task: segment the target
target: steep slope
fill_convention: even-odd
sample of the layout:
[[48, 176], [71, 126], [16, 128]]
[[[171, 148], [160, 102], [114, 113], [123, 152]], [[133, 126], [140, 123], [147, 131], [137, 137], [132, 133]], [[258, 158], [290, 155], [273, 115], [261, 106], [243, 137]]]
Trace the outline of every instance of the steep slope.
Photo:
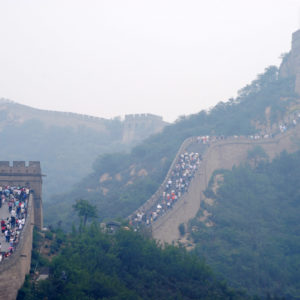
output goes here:
[[200, 113], [179, 119], [175, 124], [166, 126], [162, 132], [150, 137], [136, 147], [129, 154], [121, 153], [101, 156], [94, 162], [93, 172], [76, 185], [71, 193], [56, 196], [47, 208], [49, 218], [48, 222], [53, 224], [61, 220], [65, 226], [70, 226], [73, 220], [72, 213], [66, 208], [77, 199], [82, 198], [87, 199], [96, 205], [99, 211], [100, 220], [121, 217], [126, 217], [149, 199], [155, 192], [163, 181], [176, 154], [183, 141], [192, 136], [206, 135], [225, 136], [254, 134], [258, 132], [266, 133], [273, 128], [293, 105], [295, 110], [299, 105], [294, 89], [295, 77], [283, 78], [278, 77], [279, 70], [275, 67], [270, 67], [254, 81], [239, 92], [239, 96], [235, 99], [230, 99], [227, 103], [221, 102], [209, 111], [201, 111]]
[[99, 226], [94, 224], [80, 232], [74, 232], [68, 236], [60, 232], [54, 242], [62, 251], [52, 260], [49, 279], [33, 282], [27, 281], [19, 293], [17, 300], [42, 299], [56, 300], [67, 299], [98, 299], [151, 300], [164, 299], [168, 300], [179, 299], [185, 300], [194, 299], [228, 300], [249, 299], [245, 294], [228, 288], [225, 283], [216, 280], [208, 267], [197, 256], [187, 253], [184, 248], [180, 249], [172, 246], [162, 249], [152, 240], [144, 238], [129, 230], [120, 230], [114, 235], [103, 233]]
[[201, 208], [196, 217], [190, 221], [187, 229], [189, 241], [194, 244], [195, 253], [201, 257], [219, 274], [219, 278], [223, 278], [233, 287], [246, 289], [249, 294], [266, 295], [266, 294], [277, 295], [286, 299], [299, 299], [300, 291], [300, 241], [299, 237], [300, 227], [299, 219], [300, 209], [300, 188], [299, 184], [300, 176], [300, 151], [290, 154], [284, 152], [271, 162], [261, 161], [256, 164], [250, 162], [235, 167], [231, 170], [218, 170], [205, 193], [207, 197], [201, 204]]
[[[189, 220], [195, 217], [199, 210], [201, 201], [204, 197], [203, 193], [208, 186], [208, 182], [215, 171], [221, 169], [232, 169], [232, 167], [247, 161], [247, 155], [250, 150], [257, 146], [262, 147], [271, 160], [285, 150], [289, 153], [297, 151], [299, 147], [297, 143], [300, 139], [300, 125], [297, 125], [296, 127], [271, 139], [250, 140], [249, 138], [242, 137], [230, 138], [222, 141], [218, 141], [211, 144], [204, 154], [202, 163], [191, 183], [188, 192], [174, 206], [172, 210], [155, 222], [152, 227], [152, 232], [155, 239], [168, 243], [177, 242], [180, 237], [180, 233], [178, 229], [179, 225], [183, 223], [187, 226]], [[193, 139], [189, 144], [180, 151], [178, 155], [188, 150], [194, 145], [193, 149], [197, 150], [197, 142]]]

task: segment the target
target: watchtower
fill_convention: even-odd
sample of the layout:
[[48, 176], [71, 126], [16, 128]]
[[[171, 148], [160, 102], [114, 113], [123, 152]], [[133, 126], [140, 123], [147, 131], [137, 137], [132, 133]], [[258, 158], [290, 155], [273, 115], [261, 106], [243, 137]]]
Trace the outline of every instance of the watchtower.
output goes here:
[[34, 225], [41, 229], [43, 226], [42, 199], [42, 176], [41, 169], [39, 161], [30, 161], [27, 167], [24, 161], [13, 161], [13, 165], [11, 167], [9, 161], [0, 161], [0, 185], [2, 186], [6, 185], [15, 186], [25, 186], [29, 187], [33, 192], [34, 219]]
[[161, 131], [166, 124], [161, 116], [150, 114], [133, 114], [129, 115], [125, 115], [125, 119], [123, 125], [123, 143], [129, 143], [135, 140], [143, 139], [147, 135], [157, 133]]

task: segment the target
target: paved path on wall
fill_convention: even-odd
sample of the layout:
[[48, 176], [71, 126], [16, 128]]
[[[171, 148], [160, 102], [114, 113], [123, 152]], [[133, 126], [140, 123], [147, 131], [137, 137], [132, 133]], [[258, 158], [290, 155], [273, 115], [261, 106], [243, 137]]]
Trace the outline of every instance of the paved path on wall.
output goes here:
[[[5, 202], [0, 209], [0, 222], [2, 219], [6, 221], [7, 217], [10, 217], [10, 214], [8, 210], [8, 206], [6, 202]], [[9, 243], [6, 243], [4, 233], [3, 235], [0, 228], [0, 241], [2, 246], [1, 251], [2, 252], [7, 252], [9, 247]]]
[[160, 241], [169, 243], [176, 242], [180, 237], [178, 227], [181, 223], [188, 224], [188, 221], [194, 217], [200, 208], [200, 202], [203, 197], [202, 193], [206, 188], [214, 170], [221, 169], [231, 169], [234, 165], [238, 165], [247, 159], [247, 152], [257, 145], [261, 146], [269, 156], [270, 161], [284, 150], [290, 153], [299, 149], [298, 142], [300, 139], [300, 125], [297, 126], [284, 133], [279, 135], [272, 139], [248, 140], [250, 139], [228, 139], [211, 144], [203, 157], [203, 161], [196, 175], [192, 181], [188, 192], [174, 205], [173, 209], [153, 223], [152, 228], [152, 234], [155, 239]]

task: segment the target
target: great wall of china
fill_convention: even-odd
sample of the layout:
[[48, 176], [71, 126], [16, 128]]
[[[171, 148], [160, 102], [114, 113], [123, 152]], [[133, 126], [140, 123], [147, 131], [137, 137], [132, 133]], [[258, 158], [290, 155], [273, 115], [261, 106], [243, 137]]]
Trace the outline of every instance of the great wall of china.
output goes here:
[[[278, 135], [276, 138], [270, 139], [250, 140], [246, 138], [231, 138], [212, 143], [204, 153], [202, 162], [190, 185], [188, 190], [179, 201], [177, 201], [171, 210], [152, 224], [152, 234], [155, 239], [159, 241], [168, 243], [177, 242], [180, 237], [178, 228], [180, 224], [187, 224], [189, 220], [195, 217], [201, 206], [201, 202], [204, 198], [203, 192], [207, 187], [210, 179], [214, 171], [221, 169], [232, 169], [232, 167], [246, 161], [248, 152], [255, 146], [261, 146], [268, 155], [271, 160], [285, 150], [289, 153], [294, 152], [299, 149], [300, 133], [300, 125], [297, 125], [296, 127], [284, 133]], [[175, 157], [173, 164], [176, 162], [180, 154], [191, 149], [194, 151], [197, 150], [197, 144], [194, 139], [187, 139]], [[157, 192], [143, 206], [144, 210], [150, 208], [156, 201], [164, 186], [166, 179]]]
[[[244, 138], [234, 139], [236, 138], [229, 138], [211, 144], [204, 154], [202, 163], [194, 177], [189, 187], [188, 191], [173, 207], [169, 212], [154, 222], [151, 226], [152, 236], [159, 241], [168, 243], [177, 242], [180, 237], [178, 227], [181, 224], [187, 224], [189, 220], [195, 217], [200, 208], [201, 201], [204, 197], [203, 192], [207, 188], [209, 180], [215, 170], [222, 169], [230, 169], [234, 166], [246, 161], [248, 151], [257, 145], [261, 146], [267, 154], [271, 160], [285, 150], [290, 153], [300, 149], [296, 139], [300, 139], [300, 124], [293, 129], [279, 135], [272, 139], [251, 140]], [[279, 74], [280, 77], [295, 77], [295, 92], [300, 96], [300, 30], [293, 33], [292, 40], [292, 48], [283, 61], [280, 67]], [[196, 138], [188, 138], [181, 146], [174, 160], [164, 181], [154, 195], [145, 203], [132, 214], [129, 218], [130, 219], [139, 211], [148, 211], [158, 200], [158, 198], [162, 193], [170, 174], [180, 155], [184, 152], [189, 150], [201, 152], [195, 143]]]
[[[248, 151], [257, 145], [261, 146], [272, 160], [284, 150], [291, 153], [299, 149], [300, 133], [300, 124], [292, 129], [271, 139], [250, 140], [245, 138], [230, 138], [212, 143], [203, 154], [201, 166], [197, 171], [190, 185], [188, 190], [167, 214], [158, 219], [152, 226], [152, 234], [154, 238], [160, 241], [169, 243], [176, 242], [179, 237], [178, 225], [186, 223], [196, 215], [201, 206], [203, 194], [214, 171], [220, 169], [230, 169], [246, 160]], [[20, 240], [15, 252], [7, 259], [0, 263], [0, 299], [16, 299], [18, 289], [22, 286], [25, 276], [30, 270], [33, 230], [34, 225], [41, 229], [43, 225], [42, 198], [42, 174], [39, 162], [30, 162], [27, 167], [24, 161], [15, 161], [11, 167], [8, 161], [1, 161], [0, 166], [0, 185], [13, 185], [30, 186], [33, 191], [29, 199], [27, 219], [21, 235]], [[293, 34], [292, 49], [281, 66], [280, 71], [280, 77], [296, 76], [295, 91], [300, 95], [300, 29]], [[195, 138], [188, 138], [181, 146], [164, 181], [158, 190], [140, 209], [149, 209], [156, 201], [179, 155], [187, 150], [196, 151], [198, 146]], [[128, 117], [128, 135], [124, 139], [129, 141], [132, 137], [131, 131], [136, 129], [136, 124], [140, 125], [145, 118], [151, 121], [163, 121], [154, 116], [143, 115], [139, 117]]]
[[42, 175], [40, 166], [40, 162], [29, 162], [27, 167], [24, 161], [14, 161], [11, 167], [8, 161], [0, 161], [0, 186], [29, 186], [33, 192], [30, 195], [28, 206], [26, 222], [21, 234], [19, 242], [14, 253], [9, 257], [0, 262], [0, 299], [11, 300], [16, 299], [17, 293], [23, 284], [26, 274], [28, 274], [30, 269], [33, 232], [33, 227], [35, 226], [40, 229], [42, 228], [43, 224], [42, 201]]

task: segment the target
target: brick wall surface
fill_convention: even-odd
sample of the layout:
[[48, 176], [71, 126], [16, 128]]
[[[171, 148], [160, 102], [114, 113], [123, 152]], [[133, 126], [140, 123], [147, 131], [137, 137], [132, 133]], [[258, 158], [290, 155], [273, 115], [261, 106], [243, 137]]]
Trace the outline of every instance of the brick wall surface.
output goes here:
[[33, 230], [34, 212], [33, 201], [34, 203], [33, 195], [31, 195], [29, 200], [27, 220], [21, 234], [20, 240], [15, 252], [11, 256], [0, 263], [0, 300], [12, 300], [16, 299], [18, 291], [24, 283], [25, 275], [29, 273], [31, 260], [32, 241], [33, 235]]
[[178, 227], [182, 223], [187, 224], [189, 220], [195, 217], [201, 205], [201, 199], [203, 199], [203, 192], [207, 187], [210, 179], [214, 171], [220, 169], [231, 169], [234, 165], [238, 165], [246, 160], [248, 151], [257, 145], [261, 146], [269, 156], [270, 160], [285, 150], [290, 153], [295, 152], [298, 148], [298, 142], [300, 139], [300, 125], [280, 135], [273, 139], [251, 140], [244, 138], [232, 139], [216, 142], [209, 147], [204, 154], [202, 163], [191, 183], [188, 192], [184, 194], [182, 198], [174, 205], [173, 209], [164, 216], [160, 217], [152, 226], [152, 234], [154, 238], [162, 242], [172, 243], [177, 241], [180, 237]]

